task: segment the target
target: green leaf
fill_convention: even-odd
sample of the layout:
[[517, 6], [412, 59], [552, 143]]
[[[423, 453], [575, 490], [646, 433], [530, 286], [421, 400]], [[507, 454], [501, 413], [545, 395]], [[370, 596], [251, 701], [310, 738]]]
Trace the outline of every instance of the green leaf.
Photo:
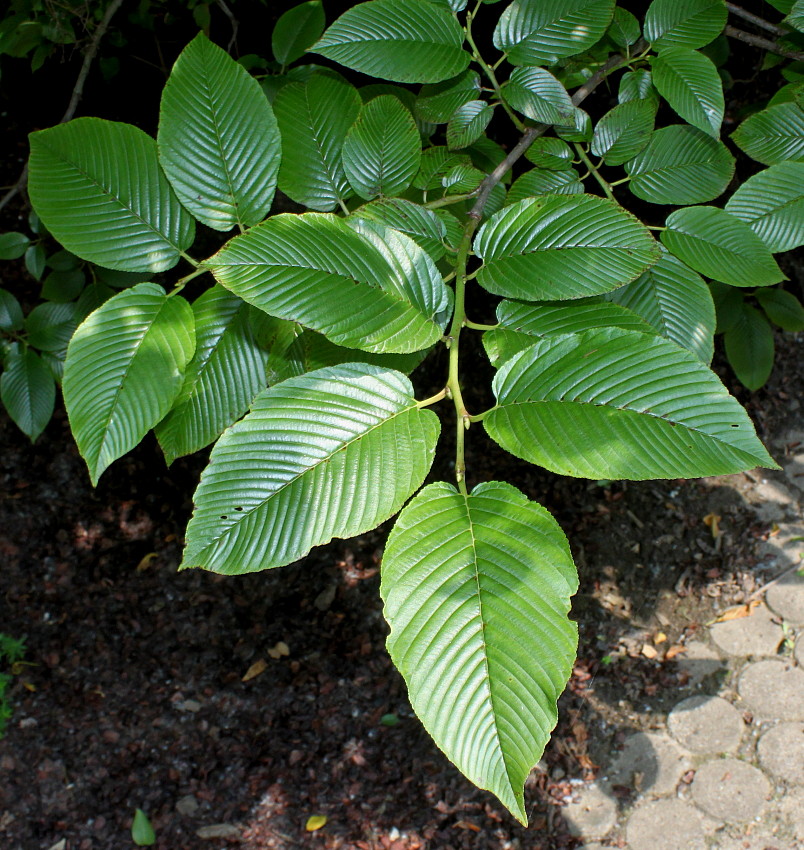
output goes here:
[[667, 229], [661, 233], [661, 240], [669, 251], [694, 270], [713, 279], [735, 286], [753, 287], [770, 285], [786, 279], [763, 242], [746, 223], [730, 213], [714, 207], [700, 206], [680, 209], [672, 213], [666, 220]]
[[645, 38], [655, 49], [662, 50], [669, 46], [685, 47], [690, 49], [702, 47], [712, 41], [722, 33], [727, 21], [727, 10], [725, 0], [652, 0], [645, 16]]
[[722, 333], [734, 326], [738, 319], [746, 296], [745, 290], [715, 281], [711, 281], [708, 285], [715, 305], [717, 322], [716, 327], [716, 333]]
[[624, 165], [631, 179], [628, 185], [633, 194], [642, 199], [657, 204], [696, 204], [712, 200], [724, 192], [731, 180], [735, 169], [735, 160], [723, 143], [688, 125], [675, 125], [659, 129], [653, 133], [647, 146], [632, 160]]
[[302, 215], [285, 214], [273, 217], [230, 242], [207, 263], [220, 283], [248, 302], [274, 316], [294, 321], [326, 335], [331, 341], [348, 347], [377, 352], [409, 353], [428, 347], [441, 338], [449, 304], [448, 290], [433, 262], [410, 237], [379, 224], [359, 219], [346, 221], [332, 215], [310, 213]]
[[663, 253], [659, 261], [638, 279], [611, 293], [607, 297], [642, 317], [661, 335], [692, 352], [705, 364], [709, 364], [713, 355], [713, 340], [715, 329], [715, 308], [709, 288], [702, 278], [670, 254]]
[[250, 572], [289, 564], [335, 537], [349, 537], [368, 531], [398, 511], [422, 482], [431, 465], [440, 426], [434, 412], [417, 407], [410, 381], [400, 373], [369, 365], [352, 363], [321, 369], [270, 387], [256, 398], [249, 415], [226, 431], [213, 448], [210, 463], [195, 494], [195, 510], [187, 530], [187, 546], [181, 568], [199, 567], [225, 574]]
[[775, 93], [768, 102], [768, 106], [773, 106], [782, 103], [796, 102], [801, 107], [804, 96], [804, 82], [800, 81], [786, 84]]
[[529, 170], [520, 176], [512, 185], [507, 196], [507, 204], [511, 205], [528, 198], [545, 194], [582, 194], [585, 186], [580, 182], [578, 173], [573, 169], [562, 171], [550, 171], [536, 168]]
[[[200, 450], [216, 439], [225, 429], [244, 414], [255, 397], [265, 386], [268, 359], [272, 349], [271, 340], [283, 353], [293, 340], [296, 328], [293, 324], [270, 318], [219, 286], [215, 286], [199, 297], [193, 305], [196, 337], [195, 353], [187, 367], [182, 387], [169, 413], [156, 427], [155, 432], [169, 465], [178, 457]], [[269, 341], [268, 346], [261, 346], [252, 326], [256, 321], [268, 325], [262, 331]]]
[[659, 258], [659, 246], [639, 221], [613, 202], [591, 195], [548, 195], [540, 198], [522, 201], [505, 208], [483, 225], [475, 240], [474, 251], [485, 261], [476, 278], [482, 287], [498, 295], [527, 300], [565, 300], [599, 294], [621, 286], [637, 277]]
[[787, 160], [804, 161], [804, 111], [795, 101], [775, 105], [756, 113], [743, 122], [731, 136], [732, 140], [750, 157], [767, 165], [775, 164]]
[[25, 266], [30, 275], [40, 281], [46, 265], [46, 257], [44, 249], [41, 243], [36, 243], [27, 248], [25, 252]]
[[55, 383], [50, 371], [35, 352], [26, 346], [12, 350], [5, 360], [5, 367], [0, 379], [0, 398], [10, 417], [21, 430], [34, 442], [42, 432], [52, 416], [55, 400]]
[[132, 841], [138, 846], [151, 846], [156, 842], [156, 838], [154, 830], [146, 814], [140, 809], [136, 809], [133, 820], [131, 830]]
[[552, 64], [565, 57], [581, 53], [594, 44], [604, 35], [613, 17], [615, 0], [514, 0], [503, 12], [494, 31], [494, 43], [497, 48], [508, 54], [509, 61], [516, 65], [531, 65]]
[[653, 104], [654, 108], [658, 110], [659, 102], [658, 94], [653, 86], [651, 72], [645, 69], [640, 69], [635, 71], [629, 71], [623, 74], [620, 80], [618, 95], [618, 103], [624, 103], [639, 100], [645, 100]]
[[724, 207], [727, 211], [746, 222], [772, 252], [788, 251], [804, 245], [804, 162], [784, 162], [775, 165], [751, 177], [740, 186]]
[[455, 167], [459, 165], [471, 166], [471, 159], [467, 153], [452, 152], [445, 146], [437, 146], [423, 150], [420, 169], [413, 182], [413, 186], [427, 191], [442, 188], [442, 178]]
[[625, 48], [637, 42], [641, 34], [640, 24], [637, 18], [630, 12], [617, 6], [614, 11], [614, 17], [607, 31], [608, 36], [618, 47]]
[[422, 86], [416, 101], [416, 114], [422, 120], [434, 123], [446, 123], [458, 108], [469, 101], [477, 99], [481, 87], [479, 74], [472, 70], [466, 70], [455, 77], [439, 83]]
[[227, 231], [236, 226], [249, 227], [259, 222], [268, 214], [273, 200], [281, 156], [281, 139], [274, 115], [256, 80], [224, 51], [200, 32], [178, 57], [162, 94], [158, 138], [159, 161], [183, 206], [199, 221], [216, 230]]
[[558, 125], [555, 126], [555, 131], [560, 138], [570, 142], [588, 142], [591, 140], [593, 133], [592, 123], [589, 115], [582, 109], [575, 107], [572, 114], [572, 120], [570, 120], [568, 126]]
[[612, 166], [621, 165], [632, 158], [648, 144], [654, 127], [655, 108], [649, 100], [633, 100], [616, 106], [603, 116], [595, 127], [591, 148], [593, 154], [603, 157], [606, 164]]
[[695, 477], [733, 473], [759, 465], [778, 468], [756, 436], [745, 410], [729, 395], [716, 376], [691, 353], [663, 338], [612, 327], [559, 337], [546, 337], [505, 363], [494, 379], [493, 388], [499, 403], [482, 420], [489, 435], [512, 454], [557, 473], [596, 480]]
[[23, 313], [20, 305], [16, 298], [8, 291], [0, 289], [0, 330], [11, 332], [21, 329], [23, 325]]
[[400, 194], [409, 186], [419, 170], [421, 159], [421, 145], [420, 136], [412, 115], [398, 99], [391, 95], [380, 95], [364, 105], [356, 121], [349, 130], [343, 145], [343, 166], [349, 183], [360, 197], [369, 200], [379, 195], [390, 196]]
[[719, 135], [725, 109], [722, 82], [715, 66], [709, 58], [698, 52], [685, 47], [670, 46], [665, 48], [651, 60], [652, 81], [657, 90], [668, 102], [675, 112], [688, 122], [716, 139]]
[[482, 136], [492, 117], [495, 110], [484, 101], [480, 100], [472, 100], [461, 106], [455, 111], [449, 121], [446, 132], [447, 144], [450, 149], [457, 149], [466, 148]]
[[435, 83], [452, 78], [466, 69], [471, 57], [463, 48], [464, 31], [452, 13], [426, 0], [374, 0], [351, 7], [330, 26], [312, 50], [349, 68], [376, 77], [403, 83]]
[[193, 316], [189, 304], [179, 296], [167, 297], [162, 288], [152, 283], [142, 283], [113, 297], [94, 312], [80, 325], [69, 345], [64, 373], [63, 392], [71, 428], [81, 453], [87, 463], [93, 485], [111, 463], [137, 445], [146, 433], [167, 414], [182, 387], [184, 371], [194, 352]]
[[304, 55], [322, 34], [325, 24], [325, 16], [321, 0], [308, 0], [284, 12], [277, 21], [272, 34], [272, 48], [275, 59], [284, 67]]
[[0, 260], [14, 260], [24, 256], [30, 245], [30, 240], [25, 234], [17, 232], [7, 232], [5, 233], [0, 233]]
[[526, 150], [525, 155], [528, 160], [541, 169], [562, 170], [572, 169], [572, 162], [574, 158], [574, 153], [567, 143], [554, 137], [538, 137]]
[[131, 125], [86, 117], [30, 134], [31, 149], [29, 181], [29, 193], [36, 211], [54, 237], [71, 252], [86, 260], [114, 269], [138, 272], [165, 271], [177, 263], [181, 252], [193, 242], [194, 221], [182, 207], [159, 166], [156, 143], [142, 131]]
[[41, 293], [42, 297], [60, 303], [65, 303], [73, 300], [79, 296], [86, 282], [86, 276], [83, 270], [79, 268], [67, 271], [52, 271], [44, 281]]
[[274, 102], [274, 111], [281, 134], [283, 155], [279, 175], [279, 188], [294, 201], [315, 210], [330, 211], [352, 194], [342, 165], [342, 148], [348, 131], [360, 113], [361, 97], [355, 88], [341, 79], [325, 75], [314, 75], [307, 83], [289, 83], [279, 91]]
[[763, 386], [769, 377], [774, 364], [774, 341], [772, 329], [766, 318], [755, 308], [743, 303], [742, 308], [733, 326], [724, 333], [724, 344], [727, 358], [737, 377], [746, 388], [753, 391]]
[[445, 224], [434, 212], [410, 201], [400, 198], [390, 198], [370, 202], [354, 210], [351, 215], [355, 217], [373, 221], [402, 232], [412, 239], [435, 261], [441, 259], [445, 252], [444, 240], [446, 236]]
[[756, 296], [763, 309], [772, 322], [788, 332], [799, 332], [804, 330], [804, 307], [798, 299], [792, 293], [776, 288], [767, 289], [761, 288], [756, 292]]
[[508, 81], [502, 88], [502, 95], [510, 106], [532, 120], [547, 124], [572, 125], [574, 106], [564, 86], [546, 69], [535, 67], [520, 67], [514, 69]]
[[65, 349], [80, 321], [80, 313], [76, 304], [72, 303], [57, 303], [48, 302], [37, 305], [27, 316], [25, 323], [29, 344], [44, 351], [57, 351]]
[[783, 21], [783, 23], [796, 29], [800, 32], [804, 32], [804, 0], [795, 0], [790, 11]]
[[522, 788], [531, 768], [539, 760], [557, 720], [556, 702], [571, 673], [577, 646], [577, 626], [568, 617], [570, 598], [577, 589], [577, 576], [565, 536], [550, 514], [511, 485], [499, 482], [480, 483], [467, 497], [441, 482], [428, 485], [403, 511], [389, 537], [383, 558], [381, 591], [391, 632], [387, 641], [390, 656], [405, 679], [413, 708], [439, 747], [473, 783], [494, 793], [521, 823], [528, 824]]
[[595, 327], [619, 327], [650, 334], [656, 332], [646, 321], [626, 307], [594, 299], [580, 299], [570, 303], [562, 302], [541, 302], [533, 304], [504, 300], [497, 306], [497, 316], [500, 327], [483, 334], [483, 344], [493, 366], [498, 369], [502, 363], [534, 343], [538, 337], [581, 332]]

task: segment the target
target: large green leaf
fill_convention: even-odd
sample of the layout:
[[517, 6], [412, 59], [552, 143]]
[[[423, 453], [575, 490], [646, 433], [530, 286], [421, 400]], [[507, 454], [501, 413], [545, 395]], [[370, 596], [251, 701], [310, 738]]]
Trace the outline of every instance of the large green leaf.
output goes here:
[[766, 318], [755, 308], [743, 303], [734, 323], [724, 334], [724, 346], [728, 360], [740, 382], [748, 389], [754, 391], [763, 386], [771, 374], [774, 361], [774, 339], [771, 327]]
[[408, 187], [419, 170], [421, 158], [421, 142], [419, 133], [412, 115], [398, 99], [391, 95], [380, 95], [363, 106], [359, 116], [348, 132], [343, 147], [343, 165], [349, 183], [360, 197], [369, 200], [379, 195], [392, 196], [402, 193]]
[[577, 589], [577, 576], [564, 533], [548, 512], [509, 484], [487, 481], [465, 496], [446, 483], [429, 484], [403, 511], [389, 537], [382, 564], [381, 593], [391, 631], [387, 643], [391, 658], [406, 680], [413, 708], [440, 748], [472, 782], [493, 792], [523, 825], [528, 821], [523, 799], [523, 784], [534, 764], [539, 760], [557, 720], [556, 702], [571, 673], [577, 645], [577, 627], [568, 617], [571, 596]]
[[719, 138], [724, 112], [724, 97], [721, 79], [713, 62], [703, 54], [685, 47], [670, 46], [663, 49], [651, 62], [653, 84], [678, 115], [714, 138]]
[[377, 352], [410, 353], [431, 346], [442, 336], [449, 305], [448, 291], [431, 258], [411, 239], [398, 231], [362, 219], [344, 220], [333, 215], [310, 213], [302, 215], [285, 214], [273, 217], [232, 241], [207, 262], [219, 282], [248, 302], [278, 318], [288, 319], [325, 334], [331, 341], [348, 347]]
[[322, 34], [325, 24], [325, 17], [321, 0], [307, 0], [287, 10], [279, 17], [272, 33], [272, 50], [276, 61], [285, 66], [304, 55], [311, 46]]
[[185, 369], [193, 354], [195, 346], [192, 309], [180, 296], [168, 297], [160, 286], [152, 283], [142, 283], [113, 297], [96, 310], [79, 326], [68, 347], [63, 383], [63, 393], [71, 428], [81, 453], [87, 463], [93, 485], [112, 462], [136, 446], [146, 433], [166, 415], [181, 390]]
[[528, 171], [521, 175], [512, 185], [507, 196], [507, 204], [514, 204], [527, 198], [545, 194], [583, 194], [584, 186], [580, 181], [578, 173], [573, 169], [562, 171], [553, 171], [536, 168]]
[[519, 67], [514, 69], [508, 81], [502, 88], [502, 95], [510, 106], [532, 120], [547, 124], [573, 125], [574, 106], [570, 97], [563, 85], [546, 69], [535, 67]]
[[702, 278], [670, 254], [663, 253], [659, 261], [638, 279], [611, 293], [607, 297], [642, 317], [663, 336], [694, 353], [702, 361], [707, 364], [711, 361], [713, 353], [713, 340], [715, 329], [715, 308], [709, 288]]
[[804, 111], [795, 101], [771, 106], [751, 116], [743, 122], [731, 136], [732, 140], [750, 157], [767, 165], [775, 164], [787, 160], [804, 161]]
[[744, 409], [731, 397], [715, 375], [691, 353], [663, 338], [612, 327], [565, 336], [545, 337], [504, 364], [492, 383], [499, 403], [482, 420], [490, 436], [512, 454], [561, 474], [594, 479], [634, 479], [694, 477], [732, 473], [759, 465], [776, 468], [776, 464], [762, 446]]
[[645, 14], [645, 37], [655, 49], [663, 49], [671, 45], [688, 48], [698, 48], [710, 43], [723, 31], [727, 20], [727, 10], [725, 0], [653, 0]]
[[772, 322], [787, 331], [798, 332], [804, 330], [804, 306], [792, 293], [773, 287], [775, 288], [760, 288], [756, 293], [757, 299]]
[[268, 361], [273, 349], [278, 348], [282, 354], [295, 338], [295, 325], [268, 316], [219, 286], [215, 286], [197, 299], [193, 305], [196, 335], [196, 347], [194, 355], [187, 367], [182, 388], [169, 413], [154, 430], [169, 464], [177, 457], [200, 450], [219, 436], [223, 430], [243, 415], [260, 390], [265, 388]]
[[589, 195], [547, 195], [539, 198], [525, 200], [504, 208], [483, 225], [475, 240], [474, 251], [485, 261], [476, 278], [481, 286], [498, 295], [527, 300], [565, 300], [599, 294], [621, 286], [637, 277], [658, 259], [660, 248], [645, 227], [635, 218], [612, 201]]
[[156, 143], [142, 131], [131, 125], [86, 117], [30, 134], [31, 151], [28, 186], [30, 197], [38, 215], [56, 239], [70, 251], [84, 259], [113, 269], [138, 272], [164, 271], [177, 263], [181, 252], [191, 244], [194, 236], [194, 221], [181, 205], [159, 166]]
[[751, 177], [740, 186], [724, 207], [727, 211], [746, 222], [772, 252], [788, 251], [804, 245], [804, 162], [784, 162], [772, 166]]
[[187, 544], [181, 568], [199, 567], [226, 574], [250, 572], [285, 565], [306, 555], [312, 547], [338, 537], [348, 537], [368, 531], [398, 511], [422, 482], [430, 467], [439, 431], [438, 419], [432, 411], [417, 408], [410, 381], [400, 373], [370, 365], [353, 363], [321, 369], [280, 383], [258, 395], [248, 415], [219, 438], [195, 495], [195, 510], [187, 530]]
[[27, 341], [36, 348], [45, 351], [64, 351], [82, 318], [77, 303], [60, 303], [46, 302], [38, 305], [27, 315], [25, 322], [25, 327], [27, 334]]
[[455, 76], [466, 69], [471, 57], [463, 48], [464, 31], [452, 13], [426, 0], [373, 0], [356, 5], [348, 10], [328, 28], [311, 50], [354, 70], [379, 78], [405, 83], [437, 83]]
[[526, 158], [539, 168], [553, 170], [567, 170], [572, 169], [572, 163], [575, 157], [573, 150], [567, 143], [554, 137], [539, 137], [528, 147], [525, 153]]
[[479, 74], [472, 70], [466, 70], [455, 77], [440, 83], [422, 86], [416, 101], [416, 113], [419, 118], [425, 121], [435, 123], [446, 123], [458, 108], [469, 101], [477, 99], [481, 87]]
[[471, 100], [459, 107], [453, 114], [448, 123], [446, 132], [447, 144], [450, 149], [457, 149], [466, 148], [481, 137], [493, 116], [493, 108], [482, 100]]
[[724, 192], [734, 174], [735, 161], [724, 144], [690, 125], [673, 125], [658, 130], [653, 133], [646, 148], [625, 166], [631, 178], [628, 187], [637, 197], [658, 204], [696, 204], [712, 200]]
[[786, 279], [761, 239], [744, 221], [725, 211], [715, 207], [700, 206], [678, 209], [667, 218], [667, 229], [661, 233], [661, 240], [670, 252], [696, 271], [713, 279], [735, 286], [753, 287], [770, 285]]
[[342, 149], [348, 130], [357, 118], [361, 108], [360, 95], [354, 87], [339, 78], [323, 74], [316, 74], [305, 83], [290, 83], [279, 91], [274, 102], [274, 111], [281, 134], [283, 155], [279, 175], [279, 188], [293, 200], [314, 210], [329, 211], [352, 194], [342, 165]]
[[494, 31], [494, 45], [506, 53], [513, 64], [522, 65], [552, 64], [562, 58], [583, 52], [603, 36], [613, 17], [615, 0], [515, 0], [504, 10]]
[[402, 198], [390, 198], [370, 202], [353, 211], [352, 216], [377, 222], [406, 234], [412, 239], [434, 260], [439, 260], [445, 253], [446, 228], [444, 222], [431, 210]]
[[591, 148], [593, 154], [603, 157], [606, 164], [611, 166], [620, 165], [631, 159], [648, 144], [654, 127], [655, 107], [649, 100], [633, 100], [617, 105], [603, 116], [595, 127]]
[[50, 371], [39, 356], [31, 349], [25, 346], [14, 348], [5, 359], [4, 369], [0, 378], [0, 398], [10, 417], [25, 434], [34, 442], [42, 432], [52, 416], [55, 400], [55, 383]]
[[200, 221], [213, 229], [225, 231], [237, 226], [248, 227], [262, 220], [269, 212], [275, 191], [281, 156], [281, 140], [272, 109], [256, 81], [224, 51], [200, 33], [181, 53], [174, 66], [162, 94], [158, 139], [160, 163], [183, 205]]
[[620, 327], [644, 333], [655, 333], [654, 328], [638, 315], [625, 307], [594, 298], [577, 300], [572, 302], [541, 302], [533, 304], [504, 300], [497, 306], [497, 316], [500, 326], [483, 334], [483, 344], [493, 366], [498, 368], [515, 354], [530, 346], [540, 337], [580, 332], [596, 327]]

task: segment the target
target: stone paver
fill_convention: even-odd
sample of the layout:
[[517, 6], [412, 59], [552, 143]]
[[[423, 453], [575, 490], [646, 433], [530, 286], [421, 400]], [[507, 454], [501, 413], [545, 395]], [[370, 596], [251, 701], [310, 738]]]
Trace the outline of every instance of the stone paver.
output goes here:
[[751, 498], [756, 501], [753, 507], [759, 518], [766, 522], [781, 521], [788, 512], [795, 509], [795, 498], [791, 492], [785, 485], [778, 481], [770, 479], [764, 479], [752, 489]]
[[785, 830], [778, 828], [774, 829], [763, 825], [751, 824], [740, 836], [719, 835], [712, 846], [712, 850], [794, 850], [791, 846], [791, 841]]
[[804, 550], [804, 542], [801, 538], [804, 533], [804, 527], [800, 524], [780, 524], [778, 532], [757, 546], [758, 554], [774, 559], [771, 563], [774, 569], [783, 569], [796, 564], [800, 564]]
[[782, 577], [775, 585], [769, 588], [766, 594], [767, 603], [771, 610], [792, 626], [804, 626], [804, 577], [795, 572]]
[[733, 758], [708, 761], [697, 770], [692, 785], [692, 799], [702, 810], [714, 818], [732, 823], [748, 821], [760, 815], [766, 807], [768, 798], [771, 792], [771, 786], [766, 776], [759, 770], [751, 765]]
[[568, 824], [570, 833], [577, 836], [582, 835], [591, 839], [600, 838], [606, 835], [615, 824], [617, 816], [617, 805], [610, 790], [604, 783], [594, 783], [582, 788], [577, 795], [577, 802], [571, 802], [560, 811]]
[[668, 728], [675, 739], [683, 746], [694, 753], [707, 754], [734, 752], [739, 745], [743, 734], [744, 724], [741, 713], [723, 698], [699, 695], [688, 698], [678, 703], [668, 716]]
[[739, 693], [748, 708], [762, 719], [773, 720], [804, 721], [804, 668], [794, 667], [790, 660], [761, 660], [748, 665], [741, 674], [738, 687]]
[[795, 651], [794, 653], [796, 661], [801, 665], [804, 666], [804, 634], [800, 634], [798, 638], [795, 647]]
[[804, 723], [788, 723], [779, 724], [765, 732], [758, 743], [757, 751], [761, 767], [778, 779], [797, 785], [804, 785]]
[[681, 777], [692, 765], [690, 758], [672, 738], [662, 733], [636, 733], [626, 740], [622, 751], [608, 771], [606, 776], [610, 782], [635, 788], [638, 792], [651, 796], [661, 796], [673, 793]]
[[687, 644], [685, 653], [678, 655], [675, 659], [679, 669], [687, 673], [689, 686], [695, 687], [709, 676], [724, 668], [724, 664], [717, 652], [706, 643], [699, 641], [691, 641]]
[[791, 431], [785, 437], [783, 442], [786, 444], [798, 444], [791, 455], [782, 460], [782, 464], [784, 472], [789, 482], [799, 489], [804, 491], [804, 431]]
[[782, 814], [790, 825], [797, 840], [804, 842], [804, 788], [797, 788], [785, 795], [781, 802], [780, 809]]
[[781, 627], [773, 621], [773, 615], [766, 605], [761, 604], [749, 616], [714, 624], [710, 630], [713, 641], [722, 651], [732, 656], [747, 657], [774, 656], [784, 636]]
[[689, 850], [705, 850], [705, 838], [700, 813], [692, 806], [678, 799], [661, 799], [644, 803], [636, 808], [629, 819], [626, 830], [626, 836], [630, 850]]

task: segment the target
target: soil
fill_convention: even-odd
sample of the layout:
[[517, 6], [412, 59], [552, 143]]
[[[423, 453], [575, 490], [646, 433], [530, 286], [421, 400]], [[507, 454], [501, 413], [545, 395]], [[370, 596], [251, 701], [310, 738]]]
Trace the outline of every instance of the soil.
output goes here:
[[[314, 550], [305, 560], [280, 570], [233, 578], [176, 569], [203, 453], [167, 467], [152, 437], [110, 469], [93, 491], [60, 407], [35, 446], [0, 412], [0, 631], [26, 640], [25, 662], [9, 690], [14, 714], [0, 746], [0, 845], [9, 850], [109, 850], [131, 846], [130, 826], [135, 808], [148, 812], [161, 850], [296, 848], [478, 848], [544, 850], [579, 847], [560, 812], [578, 782], [593, 777], [603, 754], [616, 748], [631, 731], [650, 727], [675, 701], [686, 676], [663, 646], [680, 648], [724, 606], [743, 601], [772, 575], [755, 554], [756, 543], [774, 533], [771, 522], [759, 522], [742, 495], [756, 483], [756, 473], [688, 482], [591, 482], [554, 477], [505, 455], [473, 428], [468, 445], [469, 485], [494, 478], [509, 481], [554, 512], [570, 540], [582, 580], [573, 610], [582, 637], [573, 677], [560, 702], [560, 724], [525, 789], [531, 829], [520, 828], [490, 794], [472, 787], [441, 754], [411, 712], [403, 682], [386, 655], [378, 571], [386, 528]], [[720, 361], [715, 366], [751, 414], [765, 442], [779, 438], [793, 422], [793, 400], [802, 398], [801, 334], [779, 335], [775, 370], [766, 388], [752, 395], [737, 387]], [[421, 395], [434, 390], [443, 371], [437, 361], [420, 378]], [[31, 294], [31, 282], [18, 269], [3, 285]], [[7, 211], [1, 229], [16, 228], [22, 205]], [[450, 458], [450, 422], [446, 419], [439, 454]], [[308, 817], [326, 816], [323, 829], [307, 832]], [[717, 515], [723, 536], [714, 540], [710, 516]], [[444, 461], [433, 477], [450, 479]], [[8, 145], [21, 145], [21, 134], [9, 133]], [[644, 646], [661, 648], [653, 658]]]

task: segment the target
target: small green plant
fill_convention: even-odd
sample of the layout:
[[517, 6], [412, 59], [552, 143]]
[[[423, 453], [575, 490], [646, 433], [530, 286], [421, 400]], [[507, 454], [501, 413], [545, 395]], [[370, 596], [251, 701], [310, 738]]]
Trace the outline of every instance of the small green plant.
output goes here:
[[[355, 5], [326, 29], [321, 4], [313, 0], [285, 13], [273, 38], [276, 68], [259, 83], [201, 33], [184, 49], [163, 89], [157, 140], [127, 124], [84, 118], [31, 134], [30, 194], [38, 216], [70, 253], [102, 268], [152, 276], [185, 261], [192, 268], [169, 290], [145, 280], [112, 296], [80, 323], [68, 346], [62, 387], [71, 426], [93, 482], [153, 428], [168, 461], [215, 443], [196, 495], [182, 565], [232, 575], [284, 566], [333, 538], [362, 534], [401, 511], [383, 554], [382, 585], [390, 655], [406, 680], [413, 708], [438, 745], [469, 779], [494, 794], [525, 824], [523, 785], [557, 721], [556, 702], [572, 671], [578, 631], [567, 615], [578, 581], [567, 540], [549, 512], [508, 483], [489, 480], [467, 488], [464, 445], [481, 431], [510, 453], [559, 474], [599, 480], [698, 477], [776, 464], [758, 440], [748, 416], [710, 370], [716, 312], [706, 279], [759, 292], [785, 279], [772, 254], [804, 243], [800, 217], [790, 216], [804, 185], [804, 114], [795, 99], [752, 116], [731, 139], [769, 167], [731, 196], [725, 208], [708, 205], [731, 184], [735, 159], [719, 136], [724, 112], [723, 83], [710, 53], [722, 52], [727, 9], [723, 0], [654, 0], [641, 21], [609, 0], [517, 0], [509, 4], [479, 3], [467, 12], [465, 0], [373, 0]], [[479, 333], [496, 372], [489, 409], [468, 410], [462, 387], [479, 379], [461, 349], [467, 333]], [[452, 407], [455, 432], [454, 481], [424, 484], [440, 435], [437, 405]], [[446, 348], [448, 364], [439, 392], [419, 399], [408, 376], [434, 346]], [[378, 80], [359, 89], [331, 67], [294, 64], [309, 51]], [[230, 237], [206, 260], [191, 255], [197, 223]], [[581, 105], [604, 81], [618, 99], [595, 123]], [[621, 204], [626, 186], [664, 225], [645, 224]], [[308, 212], [270, 215], [276, 186]], [[477, 18], [493, 36], [495, 56], [483, 55], [472, 32]], [[477, 311], [490, 295], [498, 299], [494, 324], [478, 322]], [[677, 118], [656, 127], [661, 100]], [[211, 274], [215, 283], [189, 300], [184, 296]], [[519, 138], [506, 151], [496, 140], [514, 132]]]
[[132, 821], [131, 834], [134, 844], [138, 846], [153, 846], [156, 842], [156, 835], [150, 820], [144, 811], [137, 807]]
[[25, 651], [25, 639], [16, 639], [0, 632], [0, 739], [4, 736], [6, 726], [12, 714], [11, 706], [6, 692], [10, 686], [16, 671], [16, 667], [23, 658]]

